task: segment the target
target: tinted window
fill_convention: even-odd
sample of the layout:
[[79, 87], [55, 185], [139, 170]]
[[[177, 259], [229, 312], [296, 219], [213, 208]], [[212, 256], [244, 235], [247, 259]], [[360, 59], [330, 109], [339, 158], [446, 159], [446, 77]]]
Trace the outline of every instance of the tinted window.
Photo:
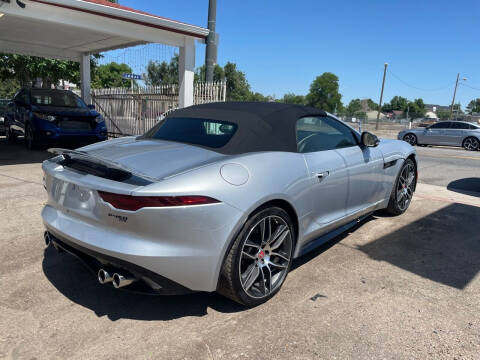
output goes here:
[[73, 93], [68, 91], [54, 90], [49, 90], [31, 89], [31, 99], [33, 105], [44, 105], [56, 107], [65, 107], [86, 108], [87, 106], [83, 101], [83, 100]]
[[469, 129], [480, 129], [480, 127], [476, 125], [472, 124], [469, 124]]
[[214, 148], [219, 148], [225, 146], [233, 136], [237, 129], [237, 125], [235, 124], [223, 121], [193, 118], [168, 118], [157, 125], [144, 135], [145, 138], [173, 141], [192, 144]]
[[338, 121], [327, 117], [305, 117], [298, 120], [296, 126], [297, 146], [298, 152], [304, 153], [328, 150], [354, 146], [356, 146], [357, 142], [353, 134], [352, 130]]
[[428, 128], [432, 129], [445, 129], [450, 127], [450, 123], [446, 122], [440, 122], [442, 123], [433, 124], [433, 125]]
[[454, 122], [451, 124], [451, 128], [454, 129], [468, 129], [470, 128], [469, 124], [467, 124], [459, 122]]

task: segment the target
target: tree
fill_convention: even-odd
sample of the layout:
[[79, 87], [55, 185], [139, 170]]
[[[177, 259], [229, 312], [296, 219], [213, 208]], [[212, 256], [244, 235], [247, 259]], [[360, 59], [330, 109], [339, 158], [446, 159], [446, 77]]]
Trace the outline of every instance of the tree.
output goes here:
[[[225, 79], [225, 72], [223, 68], [219, 65], [215, 63], [213, 74], [213, 81], [216, 82], [224, 81]], [[195, 76], [195, 82], [205, 82], [206, 76], [206, 69], [205, 65], [202, 65], [202, 66], [196, 69]]]
[[175, 54], [172, 58], [169, 63], [165, 62], [151, 61], [150, 60], [147, 66], [147, 72], [144, 76], [145, 81], [147, 85], [157, 86], [163, 84], [178, 84], [179, 80], [179, 74], [178, 70], [179, 60], [179, 55]]
[[450, 113], [450, 111], [448, 110], [444, 110], [440, 109], [436, 111], [436, 113], [437, 117], [441, 120], [445, 120], [449, 119]]
[[333, 113], [341, 109], [342, 108], [341, 95], [339, 92], [339, 80], [337, 76], [329, 72], [325, 72], [314, 80], [311, 84], [309, 94], [306, 96], [307, 104], [314, 107], [320, 108], [326, 111]]
[[[80, 70], [78, 62], [37, 57], [12, 54], [0, 54], [0, 80], [4, 81], [9, 80], [15, 80], [20, 87], [33, 86], [37, 78], [42, 78], [42, 83], [44, 88], [49, 88], [53, 85], [58, 85], [60, 80], [66, 80], [78, 85], [80, 82]], [[98, 55], [90, 57], [92, 77], [97, 65]]]
[[362, 110], [362, 106], [361, 101], [360, 99], [352, 99], [346, 108], [345, 111], [347, 116], [354, 116], [354, 115]]
[[368, 109], [372, 111], [372, 110], [374, 111], [378, 110], [379, 107], [377, 103], [376, 103], [371, 99], [369, 99], [371, 98], [367, 99], [367, 103]]
[[127, 87], [131, 87], [131, 81], [127, 79], [123, 79], [123, 73], [131, 73], [132, 69], [128, 65], [123, 63], [119, 64], [115, 62], [112, 62], [107, 64], [103, 64], [97, 67], [92, 82], [92, 88], [104, 88]]
[[282, 99], [278, 101], [288, 104], [294, 104], [305, 105], [306, 103], [306, 99], [304, 95], [297, 95], [293, 93], [286, 93]]
[[15, 79], [8, 79], [0, 81], [0, 99], [9, 99], [13, 98], [13, 96], [17, 91], [20, 87], [20, 83]]
[[387, 112], [393, 111], [394, 110], [398, 110], [403, 111], [407, 108], [408, 101], [406, 98], [399, 96], [395, 96], [391, 99], [390, 103], [385, 103], [382, 107], [382, 111]]
[[480, 113], [480, 98], [476, 98], [469, 103], [466, 108], [466, 112], [471, 115], [473, 113]]
[[408, 109], [408, 113], [409, 119], [423, 118], [425, 116], [426, 110], [425, 105], [423, 101], [423, 99], [419, 98], [420, 99], [416, 99], [412, 102], [408, 102], [407, 107], [404, 109], [405, 113]]
[[246, 78], [245, 74], [237, 69], [236, 64], [229, 62], [228, 61], [224, 68], [226, 83], [226, 96], [227, 100], [232, 101], [248, 101], [251, 94], [250, 90], [250, 86]]

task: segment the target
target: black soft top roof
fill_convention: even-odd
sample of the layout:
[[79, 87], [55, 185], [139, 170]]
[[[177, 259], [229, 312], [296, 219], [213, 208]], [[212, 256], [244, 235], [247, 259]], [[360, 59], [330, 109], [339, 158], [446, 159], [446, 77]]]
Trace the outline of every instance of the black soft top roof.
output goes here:
[[192, 106], [174, 111], [168, 118], [198, 118], [227, 121], [239, 125], [237, 130], [230, 141], [224, 146], [220, 148], [207, 148], [224, 154], [238, 154], [262, 151], [282, 151], [297, 152], [296, 133], [296, 122], [299, 118], [309, 116], [327, 116], [326, 111], [306, 106], [269, 102], [218, 102]]

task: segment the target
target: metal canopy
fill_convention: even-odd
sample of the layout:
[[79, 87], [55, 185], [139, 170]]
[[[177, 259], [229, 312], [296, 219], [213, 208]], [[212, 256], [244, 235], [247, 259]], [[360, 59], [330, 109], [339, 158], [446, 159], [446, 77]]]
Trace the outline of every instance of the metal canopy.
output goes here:
[[7, 52], [80, 61], [82, 55], [96, 53], [108, 50], [122, 48], [145, 43], [160, 43], [180, 47], [184, 46], [186, 38], [195, 39], [203, 41], [208, 34], [208, 29], [175, 21], [144, 13], [128, 8], [105, 5], [106, 1], [58, 0], [41, 1], [37, 0], [24, 0], [25, 8], [18, 6], [14, 0], [9, 3], [0, 0], [0, 11], [3, 15], [0, 19], [0, 51]]
[[0, 52], [79, 61], [83, 75], [82, 90], [87, 100], [90, 87], [88, 56], [95, 53], [149, 43], [159, 43], [179, 47], [180, 61], [180, 106], [190, 105], [193, 100], [193, 80], [195, 40], [204, 42], [209, 32], [206, 28], [188, 24], [146, 13], [102, 0], [21, 0], [20, 6], [18, 0], [0, 0]]

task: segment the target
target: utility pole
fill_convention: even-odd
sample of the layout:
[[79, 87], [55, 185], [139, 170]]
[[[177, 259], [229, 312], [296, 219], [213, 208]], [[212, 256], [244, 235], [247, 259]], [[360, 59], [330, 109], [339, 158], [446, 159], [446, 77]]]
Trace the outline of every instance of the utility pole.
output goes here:
[[214, 66], [217, 62], [217, 37], [215, 32], [216, 20], [216, 0], [209, 0], [208, 19], [208, 25], [209, 33], [207, 37], [206, 43], [206, 56], [205, 60], [206, 70], [206, 82], [213, 82], [213, 76]]
[[459, 77], [460, 74], [458, 72], [457, 75], [455, 87], [452, 102], [450, 112], [449, 120], [452, 120], [453, 113], [453, 109], [456, 95], [457, 87], [458, 87]]
[[382, 85], [380, 98], [378, 111], [377, 114], [376, 126], [375, 129], [378, 130], [379, 126], [379, 121], [381, 110], [383, 98], [384, 87], [386, 75], [386, 73], [388, 65], [386, 62], [384, 65], [384, 71]]

